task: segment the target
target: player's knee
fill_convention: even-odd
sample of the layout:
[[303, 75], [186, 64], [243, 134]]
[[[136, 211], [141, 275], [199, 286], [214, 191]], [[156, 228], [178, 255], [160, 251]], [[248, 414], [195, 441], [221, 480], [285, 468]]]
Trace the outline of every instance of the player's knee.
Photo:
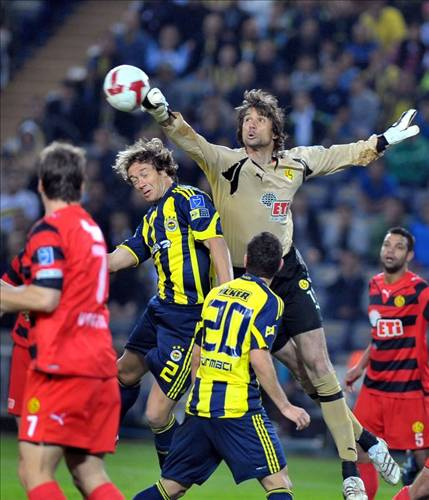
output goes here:
[[268, 491], [275, 489], [281, 488], [285, 488], [291, 490], [293, 485], [288, 475], [287, 468], [287, 467], [278, 472], [265, 477], [261, 481], [262, 484], [265, 490]]
[[149, 426], [153, 429], [158, 429], [163, 427], [167, 425], [169, 421], [170, 416], [170, 412], [162, 412], [159, 408], [147, 406], [145, 413], [145, 417]]
[[139, 383], [144, 373], [143, 367], [134, 362], [130, 362], [130, 360], [124, 356], [117, 361], [118, 374], [118, 378], [121, 384], [128, 386], [132, 386]]
[[168, 495], [171, 500], [175, 500], [182, 497], [187, 492], [188, 488], [177, 482], [172, 480], [162, 478], [161, 482], [163, 487], [167, 491]]

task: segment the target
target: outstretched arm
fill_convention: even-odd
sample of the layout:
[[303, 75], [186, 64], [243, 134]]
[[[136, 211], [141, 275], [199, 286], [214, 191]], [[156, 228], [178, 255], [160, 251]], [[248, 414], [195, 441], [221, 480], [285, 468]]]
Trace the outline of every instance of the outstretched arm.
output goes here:
[[282, 415], [296, 424], [297, 430], [301, 430], [307, 427], [310, 422], [310, 417], [304, 409], [291, 404], [279, 383], [270, 353], [267, 349], [252, 349], [250, 352], [250, 361], [253, 369], [261, 385], [267, 394], [280, 411]]
[[213, 261], [216, 273], [218, 284], [219, 285], [233, 279], [233, 273], [231, 260], [229, 250], [223, 237], [213, 237], [215, 238], [210, 238], [204, 241], [204, 245], [208, 247], [210, 251]]
[[35, 311], [39, 311], [49, 313], [55, 310], [59, 303], [61, 295], [61, 291], [53, 288], [43, 287], [31, 284], [27, 286], [23, 285], [16, 287], [4, 286], [3, 284], [0, 288], [0, 308], [2, 312]]

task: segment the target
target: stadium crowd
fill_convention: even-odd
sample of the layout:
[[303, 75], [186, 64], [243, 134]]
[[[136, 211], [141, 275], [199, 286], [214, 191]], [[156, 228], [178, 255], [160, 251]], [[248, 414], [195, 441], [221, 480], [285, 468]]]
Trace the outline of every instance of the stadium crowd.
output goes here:
[[[416, 108], [421, 134], [391, 149], [370, 168], [350, 169], [329, 179], [319, 178], [305, 184], [294, 200], [294, 240], [310, 267], [325, 317], [327, 333], [332, 332], [331, 354], [340, 354], [366, 344], [369, 332], [365, 311], [368, 279], [377, 269], [379, 247], [388, 227], [398, 225], [406, 227], [416, 236], [416, 256], [411, 269], [429, 278], [429, 7], [429, 2], [374, 0], [370, 2], [342, 1], [173, 1], [168, 2], [140, 1], [124, 4], [124, 17], [88, 50], [87, 67], [71, 71], [67, 78], [43, 100], [35, 97], [33, 113], [20, 124], [16, 137], [2, 145], [1, 228], [1, 270], [23, 245], [27, 229], [42, 214], [36, 191], [36, 156], [52, 140], [64, 139], [84, 147], [88, 154], [88, 181], [84, 205], [103, 229], [110, 250], [133, 233], [148, 205], [111, 170], [118, 150], [140, 137], [154, 138], [162, 132], [145, 113], [128, 114], [115, 111], [106, 103], [102, 91], [103, 78], [109, 69], [121, 63], [139, 66], [149, 74], [152, 86], [157, 86], [167, 95], [172, 109], [180, 109], [194, 128], [211, 142], [236, 146], [234, 107], [240, 105], [244, 89], [261, 88], [274, 93], [287, 112], [288, 147], [317, 144], [328, 145], [354, 141], [384, 130], [408, 108]], [[110, 304], [113, 334], [122, 342], [135, 318], [155, 290], [154, 268], [143, 266], [138, 272], [127, 270], [112, 277]], [[178, 160], [181, 180], [208, 189], [206, 180], [188, 157], [168, 143]], [[8, 31], [8, 6], [6, 2], [1, 34], [18, 50], [7, 53], [13, 69], [15, 57], [21, 57], [23, 31]]]

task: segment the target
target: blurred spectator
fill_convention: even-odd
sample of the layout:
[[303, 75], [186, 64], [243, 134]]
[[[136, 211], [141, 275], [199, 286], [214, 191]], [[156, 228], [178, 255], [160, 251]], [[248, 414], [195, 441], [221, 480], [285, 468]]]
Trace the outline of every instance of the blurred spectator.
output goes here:
[[323, 122], [322, 117], [313, 104], [308, 93], [304, 91], [294, 93], [292, 110], [289, 116], [289, 120], [292, 125], [291, 135], [296, 146], [308, 146], [321, 143], [325, 133], [326, 128]]
[[242, 59], [250, 61], [254, 61], [257, 47], [260, 39], [260, 32], [258, 24], [256, 20], [252, 17], [247, 19], [242, 23], [241, 28], [241, 34], [239, 42], [239, 47]]
[[270, 40], [261, 40], [257, 46], [254, 62], [256, 73], [257, 87], [265, 89], [270, 89], [272, 86], [273, 75], [283, 70], [283, 65], [280, 58], [278, 57], [276, 45]]
[[[228, 101], [232, 104], [235, 105], [241, 101], [243, 97], [244, 92], [249, 89], [256, 88], [256, 72], [255, 67], [253, 63], [249, 61], [240, 61], [236, 66], [236, 83], [234, 87], [230, 92], [227, 97]], [[277, 75], [273, 75], [274, 79]]]
[[339, 73], [339, 85], [343, 90], [348, 91], [352, 83], [358, 75], [363, 75], [354, 63], [353, 55], [349, 52], [343, 52], [339, 57], [337, 64], [338, 69]]
[[0, 28], [0, 89], [3, 90], [9, 82], [10, 78], [11, 71], [10, 56], [10, 46], [12, 38], [12, 34], [10, 30], [3, 24]]
[[407, 28], [404, 17], [399, 9], [389, 4], [384, 0], [374, 0], [364, 4], [365, 9], [360, 18], [360, 22], [369, 29], [374, 39], [379, 42], [387, 54], [391, 54], [399, 42], [405, 38]]
[[423, 187], [427, 186], [429, 179], [429, 140], [421, 135], [417, 136], [398, 145], [394, 148], [389, 149], [385, 156], [386, 160], [387, 169], [401, 185], [408, 186]]
[[338, 71], [336, 67], [332, 65], [328, 65], [322, 69], [322, 79], [321, 84], [314, 88], [311, 94], [314, 103], [318, 110], [326, 114], [328, 118], [333, 119], [336, 113], [342, 108], [346, 107], [348, 98], [347, 93], [338, 86]]
[[368, 223], [356, 212], [351, 204], [344, 202], [340, 202], [334, 209], [332, 214], [324, 225], [323, 242], [330, 260], [337, 261], [343, 251], [350, 251], [361, 256], [365, 256], [368, 251]]
[[190, 61], [190, 54], [194, 43], [188, 42], [183, 43], [181, 36], [177, 28], [172, 23], [162, 27], [158, 39], [158, 44], [148, 51], [146, 57], [146, 66], [149, 72], [156, 72], [160, 65], [168, 64], [174, 71], [177, 76], [185, 73]]
[[283, 56], [287, 63], [289, 69], [293, 69], [295, 66], [298, 59], [305, 55], [316, 58], [319, 52], [320, 45], [319, 28], [318, 24], [315, 19], [309, 18], [304, 20], [299, 28], [298, 33], [291, 37], [287, 42], [283, 52]]
[[138, 11], [128, 9], [124, 14], [122, 21], [116, 28], [116, 44], [118, 60], [123, 64], [127, 64], [136, 66], [142, 68], [146, 68], [146, 56], [149, 51], [150, 53], [155, 45], [151, 38], [141, 31], [140, 20]]
[[213, 83], [217, 91], [224, 95], [228, 94], [235, 86], [237, 80], [236, 65], [239, 57], [235, 46], [231, 44], [225, 44], [220, 50], [218, 54], [217, 63], [209, 69], [209, 77]]
[[407, 37], [401, 42], [395, 59], [396, 64], [406, 71], [412, 73], [419, 78], [422, 76], [423, 70], [422, 62], [425, 50], [425, 47], [420, 38], [420, 24], [414, 21], [409, 27]]
[[420, 204], [418, 216], [414, 219], [410, 225], [410, 231], [415, 237], [415, 246], [414, 250], [415, 254], [415, 261], [416, 263], [429, 269], [429, 196], [427, 196]]
[[0, 208], [1, 226], [2, 232], [9, 233], [17, 229], [22, 229], [26, 230], [40, 215], [40, 205], [38, 196], [32, 191], [28, 190], [29, 178], [28, 174], [18, 166], [5, 167], [3, 174], [1, 186]]
[[298, 60], [296, 66], [292, 72], [290, 79], [291, 83], [290, 87], [292, 92], [296, 92], [300, 91], [307, 92], [311, 92], [314, 88], [320, 84], [320, 76], [317, 70], [315, 58], [308, 55], [303, 55]]
[[288, 111], [292, 101], [292, 93], [290, 89], [290, 80], [288, 74], [285, 72], [279, 72], [273, 75], [272, 87], [273, 91], [279, 102], [280, 106]]
[[386, 172], [385, 163], [383, 159], [379, 159], [369, 167], [362, 170], [360, 176], [360, 185], [362, 202], [365, 212], [369, 214], [379, 213], [382, 209], [384, 201], [387, 197], [397, 196], [398, 192], [398, 184], [394, 177]]
[[327, 286], [327, 302], [324, 310], [324, 314], [327, 318], [341, 320], [345, 321], [342, 341], [340, 343], [340, 350], [348, 352], [354, 349], [354, 327], [355, 323], [364, 318], [362, 300], [366, 287], [366, 282], [362, 275], [362, 269], [360, 259], [358, 255], [350, 251], [344, 251], [340, 253], [339, 264], [339, 271], [333, 282]]
[[352, 132], [355, 137], [359, 139], [365, 139], [371, 135], [374, 132], [379, 114], [380, 105], [380, 101], [378, 97], [365, 83], [364, 79], [360, 77], [356, 77], [351, 84], [350, 91], [349, 101], [350, 119], [352, 128]]
[[379, 262], [379, 251], [385, 235], [388, 230], [393, 227], [398, 226], [408, 227], [408, 218], [406, 213], [405, 206], [402, 200], [398, 197], [391, 196], [386, 198], [383, 203], [382, 212], [375, 217], [370, 223], [369, 227], [370, 235], [369, 255], [370, 261], [374, 264]]
[[377, 48], [377, 43], [371, 39], [370, 32], [368, 26], [360, 22], [356, 22], [353, 26], [352, 39], [345, 47], [345, 52], [350, 54], [352, 56], [355, 63], [360, 69], [365, 69], [368, 65], [372, 54]]
[[421, 100], [418, 107], [418, 113], [416, 117], [416, 124], [418, 124], [420, 128], [420, 134], [424, 137], [429, 140], [429, 92]]
[[323, 260], [324, 250], [322, 243], [321, 231], [316, 212], [309, 204], [308, 197], [304, 190], [300, 190], [296, 194], [294, 198], [292, 207], [294, 219], [294, 241], [307, 262], [314, 264]]

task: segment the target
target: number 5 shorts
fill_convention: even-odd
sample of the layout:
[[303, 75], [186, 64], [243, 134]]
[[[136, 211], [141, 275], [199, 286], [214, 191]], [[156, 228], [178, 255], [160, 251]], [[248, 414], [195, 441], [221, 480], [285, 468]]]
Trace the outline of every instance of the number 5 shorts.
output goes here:
[[96, 454], [114, 451], [119, 422], [120, 400], [118, 384], [116, 377], [104, 379], [87, 377], [52, 375], [30, 369], [28, 374], [23, 402], [19, 435], [19, 440], [24, 441], [79, 448], [85, 450], [89, 454]]
[[191, 382], [191, 360], [195, 334], [195, 327], [201, 316], [202, 305], [184, 305], [164, 303], [155, 296], [150, 301], [146, 309], [132, 330], [125, 348], [139, 353], [143, 356], [162, 391], [172, 400], [179, 400], [189, 387]]
[[417, 450], [429, 447], [429, 417], [423, 396], [420, 398], [408, 398], [386, 397], [378, 393], [372, 393], [364, 385], [360, 392], [353, 412], [363, 426], [386, 441], [390, 449], [406, 450], [408, 449]]

